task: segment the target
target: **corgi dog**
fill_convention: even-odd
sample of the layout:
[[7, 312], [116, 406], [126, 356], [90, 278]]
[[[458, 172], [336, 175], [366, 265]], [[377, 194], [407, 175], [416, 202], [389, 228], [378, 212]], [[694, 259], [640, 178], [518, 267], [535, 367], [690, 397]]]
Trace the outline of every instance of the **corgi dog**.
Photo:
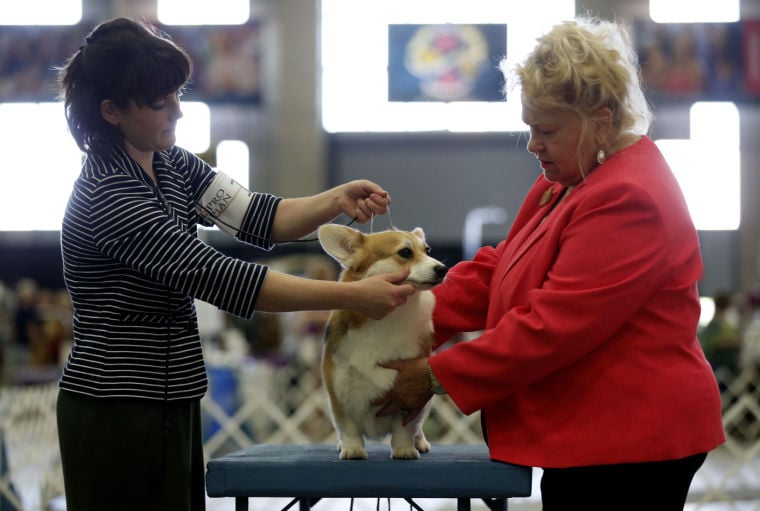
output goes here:
[[411, 271], [406, 281], [415, 285], [419, 291], [381, 320], [374, 320], [356, 311], [343, 309], [332, 311], [326, 326], [321, 369], [333, 423], [337, 433], [340, 459], [366, 459], [365, 438], [381, 439], [389, 434], [393, 459], [418, 459], [421, 452], [428, 452], [431, 446], [423, 434], [422, 425], [430, 410], [431, 400], [414, 420], [404, 426], [402, 412], [376, 418], [380, 406], [370, 405], [371, 401], [385, 394], [393, 385], [397, 371], [379, 366], [384, 361], [414, 358], [431, 355], [433, 343], [432, 315], [435, 297], [430, 290], [444, 280], [448, 267], [430, 256], [423, 229], [417, 228], [412, 231], [388, 230], [367, 235], [356, 229], [335, 224], [326, 224], [317, 231], [322, 248], [342, 266], [339, 280], [345, 282], [357, 281], [373, 275], [395, 272], [408, 267]]

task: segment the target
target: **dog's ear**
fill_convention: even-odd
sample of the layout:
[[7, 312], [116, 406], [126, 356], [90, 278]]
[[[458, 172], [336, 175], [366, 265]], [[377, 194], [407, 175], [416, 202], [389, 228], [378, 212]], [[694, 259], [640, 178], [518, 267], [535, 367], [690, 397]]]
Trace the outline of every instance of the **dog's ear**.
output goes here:
[[363, 243], [364, 237], [363, 233], [353, 228], [336, 224], [325, 224], [320, 227], [318, 231], [318, 237], [323, 249], [345, 268], [351, 268], [354, 256]]
[[421, 227], [417, 227], [411, 232], [418, 237], [424, 242], [426, 241], [425, 234], [422, 228]]

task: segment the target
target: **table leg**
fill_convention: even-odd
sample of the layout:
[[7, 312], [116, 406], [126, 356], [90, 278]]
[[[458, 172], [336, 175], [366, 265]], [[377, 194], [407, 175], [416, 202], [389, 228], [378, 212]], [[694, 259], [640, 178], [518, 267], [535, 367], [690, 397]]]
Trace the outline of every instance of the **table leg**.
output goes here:
[[298, 504], [298, 511], [308, 511], [321, 500], [321, 498], [295, 497], [280, 511], [287, 511], [292, 508], [296, 504]]
[[248, 511], [248, 498], [246, 497], [236, 497], [235, 500], [235, 511]]
[[482, 500], [491, 511], [507, 511], [507, 499], [498, 498], [492, 499], [483, 498]]
[[[409, 498], [404, 498], [405, 501], [410, 504], [410, 509], [413, 509], [412, 508], [417, 511], [424, 511], [420, 506], [415, 503], [413, 499]], [[388, 499], [388, 504], [390, 510], [390, 499]], [[378, 510], [379, 508], [379, 501], [378, 503]]]
[[321, 500], [320, 498], [312, 498], [304, 497], [299, 499], [298, 498], [299, 506], [299, 511], [310, 511], [315, 504]]

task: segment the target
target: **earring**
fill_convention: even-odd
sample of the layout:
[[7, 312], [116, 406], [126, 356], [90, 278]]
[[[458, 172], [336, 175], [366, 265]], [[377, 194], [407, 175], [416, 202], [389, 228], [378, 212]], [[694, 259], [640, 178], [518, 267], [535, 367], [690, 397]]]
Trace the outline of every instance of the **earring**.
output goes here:
[[599, 165], [602, 165], [606, 160], [606, 154], [604, 150], [603, 149], [599, 149], [596, 155], [596, 160]]

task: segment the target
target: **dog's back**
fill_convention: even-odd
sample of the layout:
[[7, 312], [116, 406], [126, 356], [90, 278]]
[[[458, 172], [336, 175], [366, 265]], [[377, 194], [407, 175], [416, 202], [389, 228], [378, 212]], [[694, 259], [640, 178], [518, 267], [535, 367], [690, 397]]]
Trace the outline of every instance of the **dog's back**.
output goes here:
[[339, 438], [340, 455], [342, 459], [366, 458], [364, 437], [379, 439], [391, 433], [392, 457], [397, 458], [419, 458], [419, 452], [426, 452], [430, 448], [421, 428], [430, 406], [404, 427], [402, 415], [398, 414], [382, 417], [375, 417], [379, 407], [369, 404], [372, 400], [381, 396], [392, 387], [397, 371], [379, 366], [377, 362], [430, 356], [433, 343], [432, 313], [435, 298], [429, 289], [443, 280], [447, 268], [428, 255], [422, 231], [387, 231], [370, 235], [345, 227], [330, 225], [320, 229], [320, 240], [325, 250], [343, 265], [342, 281], [358, 280], [371, 275], [411, 268], [409, 279], [421, 289], [382, 320], [373, 320], [353, 310], [335, 310], [328, 319], [322, 362], [323, 382], [327, 391], [333, 419]]

